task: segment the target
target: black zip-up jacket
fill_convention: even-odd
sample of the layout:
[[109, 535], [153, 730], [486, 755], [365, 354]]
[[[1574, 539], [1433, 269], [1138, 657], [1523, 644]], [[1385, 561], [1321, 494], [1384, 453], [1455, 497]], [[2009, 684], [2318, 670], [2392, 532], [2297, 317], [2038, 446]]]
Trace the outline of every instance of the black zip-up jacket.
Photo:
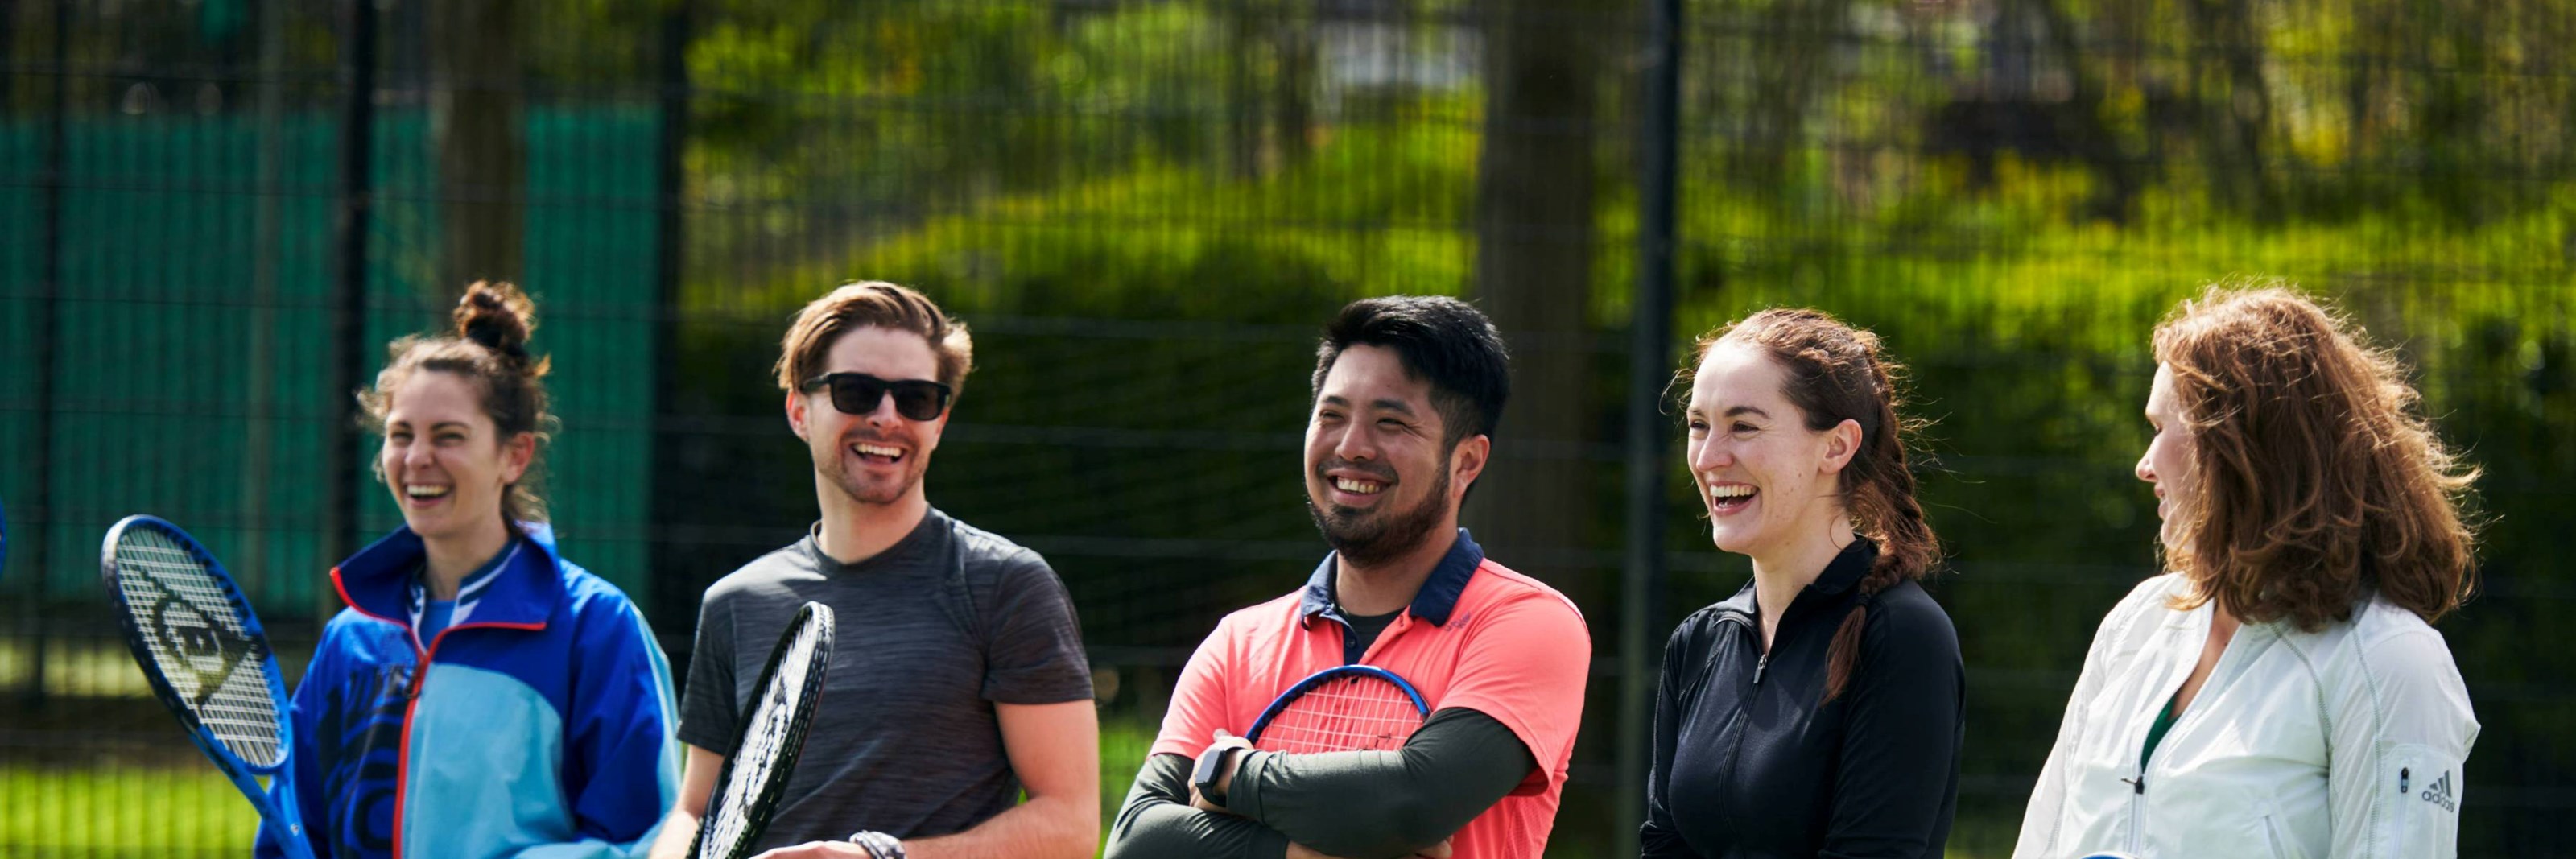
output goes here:
[[1767, 656], [1762, 649], [1753, 585], [1692, 615], [1675, 630], [1665, 652], [1657, 706], [1647, 819], [1640, 828], [1642, 856], [1723, 859], [1762, 857], [1940, 857], [1953, 818], [1963, 730], [1963, 664], [1952, 624], [1943, 610], [1913, 581], [1892, 586], [1871, 597], [1854, 672], [1839, 698], [1819, 707], [1828, 668], [1828, 648], [1839, 624], [1862, 600], [1855, 587], [1878, 555], [1874, 543], [1857, 538], [1786, 608]]

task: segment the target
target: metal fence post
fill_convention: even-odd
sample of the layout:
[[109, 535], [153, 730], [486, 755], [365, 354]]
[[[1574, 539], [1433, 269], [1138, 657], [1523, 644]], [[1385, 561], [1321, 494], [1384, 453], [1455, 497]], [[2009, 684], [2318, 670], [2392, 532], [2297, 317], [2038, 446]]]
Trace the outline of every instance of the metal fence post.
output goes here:
[[55, 382], [63, 255], [68, 146], [67, 126], [71, 0], [56, 0], [52, 25], [54, 63], [41, 200], [44, 235], [39, 290], [40, 323], [36, 327], [36, 410], [34, 444], [38, 456], [32, 473], [33, 503], [22, 507], [20, 532], [32, 534], [30, 598], [21, 602], [34, 639], [28, 655], [26, 705], [30, 712], [43, 710], [47, 704], [48, 612], [44, 611], [57, 515], [52, 484], [52, 433], [59, 408]]
[[[358, 406], [351, 394], [358, 387], [364, 350], [367, 279], [367, 230], [372, 207], [372, 144], [377, 36], [377, 0], [346, 0], [341, 58], [343, 109], [339, 151], [340, 196], [335, 223], [335, 243], [338, 250], [338, 300], [334, 302], [331, 331], [334, 345], [327, 394], [338, 406], [335, 423], [325, 434], [332, 485], [325, 514], [324, 555], [333, 564], [360, 545], [357, 439]], [[327, 620], [337, 605], [326, 591], [316, 599], [317, 621]]]
[[1617, 807], [1611, 824], [1614, 856], [1637, 856], [1637, 823], [1644, 819], [1647, 757], [1659, 664], [1655, 635], [1661, 622], [1664, 585], [1662, 469], [1669, 468], [1661, 449], [1666, 426], [1660, 409], [1669, 359], [1674, 298], [1681, 1], [1654, 0], [1647, 17], [1645, 35], [1649, 64], [1642, 98], [1637, 281], [1631, 321], [1631, 362], [1626, 422], [1627, 480], [1626, 560], [1623, 577]]

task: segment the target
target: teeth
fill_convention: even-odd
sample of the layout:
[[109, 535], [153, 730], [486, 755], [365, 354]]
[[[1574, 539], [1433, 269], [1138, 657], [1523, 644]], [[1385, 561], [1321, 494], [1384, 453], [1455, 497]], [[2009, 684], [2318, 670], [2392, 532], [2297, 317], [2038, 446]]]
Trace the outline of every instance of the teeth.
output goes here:
[[899, 457], [902, 453], [900, 449], [891, 447], [861, 443], [854, 446], [859, 453], [867, 455], [877, 455], [892, 458]]
[[1750, 497], [1755, 491], [1752, 486], [1737, 484], [1735, 485], [1713, 486], [1709, 490], [1710, 497], [1720, 499]]
[[1375, 494], [1383, 489], [1383, 484], [1362, 481], [1349, 478], [1336, 478], [1335, 485], [1340, 490], [1357, 494]]
[[409, 497], [418, 498], [428, 498], [441, 497], [449, 493], [450, 487], [423, 485], [410, 485], [405, 487], [405, 492]]

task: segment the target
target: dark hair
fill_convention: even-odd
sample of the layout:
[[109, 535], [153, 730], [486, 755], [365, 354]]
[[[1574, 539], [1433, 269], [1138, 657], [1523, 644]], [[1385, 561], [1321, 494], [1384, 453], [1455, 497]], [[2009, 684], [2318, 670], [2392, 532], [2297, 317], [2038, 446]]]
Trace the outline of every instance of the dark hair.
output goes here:
[[2460, 512], [2477, 471], [2461, 463], [2416, 408], [2420, 398], [2394, 354], [2368, 344], [2360, 327], [2276, 282], [2224, 283], [2177, 307], [2153, 333], [2155, 359], [2171, 368], [2176, 403], [2193, 442], [2192, 502], [2176, 514], [2179, 530], [2165, 562], [2194, 586], [2173, 605], [2188, 609], [2213, 598], [2233, 616], [2256, 623], [2285, 618], [2310, 631], [2347, 616], [2373, 590], [2431, 623], [2458, 607], [2475, 588], [2471, 566], [2475, 528]]
[[916, 290], [885, 281], [863, 281], [843, 285], [808, 304], [801, 310], [782, 339], [780, 358], [775, 367], [777, 383], [782, 390], [798, 391], [806, 380], [820, 374], [829, 350], [842, 333], [859, 328], [878, 327], [918, 334], [930, 344], [936, 361], [938, 380], [951, 388], [952, 393], [962, 393], [964, 377], [972, 370], [972, 342], [965, 324], [947, 316], [934, 302]]
[[1857, 587], [1863, 599], [1840, 625], [1830, 645], [1828, 674], [1821, 701], [1830, 702], [1845, 688], [1856, 666], [1858, 646], [1872, 597], [1891, 585], [1928, 576], [1942, 560], [1938, 541], [1915, 498], [1915, 480], [1907, 461], [1906, 435], [1922, 430], [1922, 424], [1900, 416], [1905, 394], [1899, 385], [1903, 367], [1886, 356], [1876, 334], [1848, 325], [1821, 310], [1774, 307], [1702, 335], [1682, 378], [1687, 381], [1717, 344], [1731, 340], [1752, 346], [1784, 370], [1783, 395], [1804, 414], [1807, 429], [1823, 432], [1851, 419], [1863, 430], [1860, 448], [1840, 473], [1839, 485], [1845, 511], [1856, 519], [1856, 530], [1879, 546], [1876, 562]]
[[1509, 395], [1509, 357], [1498, 330], [1482, 312], [1464, 301], [1444, 296], [1393, 296], [1358, 300], [1345, 305], [1328, 324], [1317, 350], [1317, 364], [1310, 383], [1311, 396], [1319, 397], [1325, 378], [1342, 353], [1354, 344], [1394, 349], [1409, 374], [1431, 383], [1433, 407], [1441, 414], [1444, 425], [1444, 450], [1473, 435], [1493, 435]]
[[[470, 285], [452, 313], [453, 335], [407, 335], [388, 344], [389, 363], [380, 371], [373, 386], [358, 393], [368, 431], [382, 434], [392, 395], [415, 371], [452, 372], [480, 389], [482, 410], [494, 422], [499, 438], [504, 441], [523, 433], [533, 434], [539, 446], [526, 472], [504, 492], [501, 511], [507, 523], [544, 522], [545, 508], [540, 494], [542, 451], [557, 420], [549, 411], [549, 397], [541, 380], [550, 370], [550, 359], [532, 357], [526, 348], [535, 323], [533, 301], [509, 282], [478, 281]], [[375, 465], [378, 480], [385, 479], [380, 458]]]

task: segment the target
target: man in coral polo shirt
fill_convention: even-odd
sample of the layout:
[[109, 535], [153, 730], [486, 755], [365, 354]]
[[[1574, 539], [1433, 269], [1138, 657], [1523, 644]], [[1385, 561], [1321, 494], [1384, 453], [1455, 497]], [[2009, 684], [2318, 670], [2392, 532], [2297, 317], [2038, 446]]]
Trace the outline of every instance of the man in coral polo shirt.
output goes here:
[[[1227, 616], [1197, 650], [1179, 679], [1161, 731], [1113, 828], [1108, 854], [1119, 859], [1182, 857], [1538, 857], [1550, 833], [1578, 724], [1590, 652], [1588, 632], [1576, 608], [1557, 591], [1489, 560], [1457, 521], [1458, 507], [1489, 459], [1494, 427], [1508, 393], [1508, 360], [1495, 327], [1474, 307], [1447, 297], [1395, 297], [1356, 301], [1337, 314], [1319, 348], [1304, 460], [1308, 508], [1333, 551], [1300, 590]], [[1399, 750], [1287, 755], [1250, 749], [1238, 738], [1276, 695], [1315, 671], [1350, 662], [1378, 666], [1410, 680], [1432, 709], [1431, 717]]]

